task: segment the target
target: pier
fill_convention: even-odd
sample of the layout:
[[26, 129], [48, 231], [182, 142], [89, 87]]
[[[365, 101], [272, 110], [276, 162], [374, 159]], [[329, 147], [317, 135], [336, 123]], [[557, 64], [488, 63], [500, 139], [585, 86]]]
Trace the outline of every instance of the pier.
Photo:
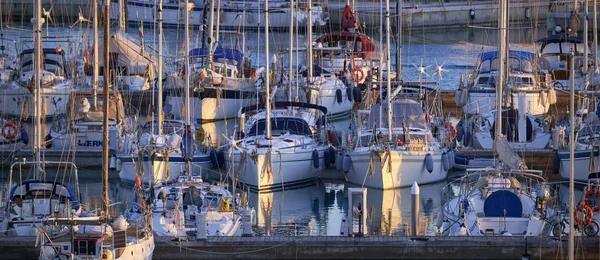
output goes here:
[[[370, 259], [374, 258], [383, 259], [462, 259], [564, 259], [567, 255], [567, 242], [552, 238], [532, 237], [393, 237], [376, 236], [359, 238], [355, 237], [346, 237], [300, 236], [296, 237], [278, 236], [270, 237], [210, 237], [205, 241], [172, 241], [167, 239], [157, 238], [153, 258], [174, 260], [181, 259], [335, 259]], [[2, 237], [0, 241], [0, 252], [4, 259], [36, 259], [39, 255], [39, 247], [35, 247], [35, 237], [12, 238]], [[577, 238], [576, 259], [596, 259], [600, 258], [598, 238]], [[526, 256], [530, 258], [520, 258]]]

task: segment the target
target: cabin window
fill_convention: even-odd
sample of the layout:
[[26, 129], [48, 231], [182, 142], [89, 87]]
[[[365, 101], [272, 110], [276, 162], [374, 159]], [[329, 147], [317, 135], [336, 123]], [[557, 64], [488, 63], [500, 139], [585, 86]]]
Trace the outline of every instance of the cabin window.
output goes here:
[[478, 81], [478, 84], [483, 85], [487, 85], [489, 82], [489, 77], [480, 77]]

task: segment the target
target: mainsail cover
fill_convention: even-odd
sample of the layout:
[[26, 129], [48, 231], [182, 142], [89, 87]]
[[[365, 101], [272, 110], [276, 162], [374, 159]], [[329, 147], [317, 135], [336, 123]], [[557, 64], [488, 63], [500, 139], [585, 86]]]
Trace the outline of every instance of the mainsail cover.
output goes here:
[[498, 159], [506, 165], [513, 169], [528, 169], [523, 159], [513, 152], [509, 145], [509, 143], [506, 136], [500, 134], [495, 137], [494, 144], [493, 148], [495, 153], [498, 157]]

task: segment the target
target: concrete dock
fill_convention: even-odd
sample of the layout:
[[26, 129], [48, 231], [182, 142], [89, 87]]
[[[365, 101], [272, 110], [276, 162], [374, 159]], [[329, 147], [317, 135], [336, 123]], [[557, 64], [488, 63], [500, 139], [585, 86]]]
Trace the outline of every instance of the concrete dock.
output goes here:
[[[319, 236], [300, 236], [294, 237], [280, 236], [270, 237], [210, 237], [205, 241], [172, 241], [162, 238], [155, 238], [156, 242], [153, 259], [262, 259], [388, 259], [521, 259], [525, 254], [529, 255], [529, 259], [565, 259], [567, 255], [567, 242], [552, 238], [530, 237], [468, 237], [386, 237], [380, 236], [359, 238], [347, 237]], [[34, 247], [36, 237], [16, 238], [0, 237], [0, 253], [3, 259], [36, 259], [39, 255], [39, 248]], [[599, 238], [576, 237], [576, 259], [600, 259]]]

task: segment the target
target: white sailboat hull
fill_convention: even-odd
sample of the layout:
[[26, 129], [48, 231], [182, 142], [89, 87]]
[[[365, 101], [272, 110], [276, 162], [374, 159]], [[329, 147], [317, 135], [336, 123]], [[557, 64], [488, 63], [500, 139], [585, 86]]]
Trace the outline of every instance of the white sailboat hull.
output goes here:
[[[144, 156], [142, 166], [143, 164], [143, 175], [140, 179], [142, 185], [146, 185], [150, 183], [154, 184], [171, 183], [175, 182], [180, 174], [184, 173], [186, 168], [185, 162], [180, 155], [175, 155], [169, 156], [169, 161], [165, 160], [165, 157], [157, 155], [154, 159]], [[125, 183], [134, 184], [136, 181], [136, 164], [138, 159], [136, 155], [134, 158], [121, 155], [119, 158], [122, 162], [122, 168], [119, 174], [121, 181]], [[191, 167], [192, 172], [197, 173], [201, 173], [205, 169], [210, 169], [211, 165], [210, 158], [208, 155], [203, 155], [199, 156], [195, 156], [192, 160]]]
[[[270, 165], [268, 162], [268, 156], [266, 150], [255, 155], [250, 154], [244, 155], [236, 150], [233, 155], [233, 160], [235, 168], [241, 167], [239, 175], [231, 177], [239, 177], [239, 181], [253, 189], [261, 190], [276, 189], [298, 185], [312, 181], [324, 170], [323, 163], [323, 157], [325, 146], [316, 147], [319, 155], [319, 166], [314, 168], [312, 154], [313, 149], [305, 149], [287, 152], [272, 152], [270, 156]], [[271, 171], [267, 170], [270, 166]], [[240, 161], [244, 162], [242, 165]]]
[[[590, 173], [590, 157], [591, 153], [589, 149], [586, 151], [576, 151], [574, 155], [574, 180], [582, 182], [588, 182], [588, 177]], [[570, 153], [567, 151], [557, 152], [560, 159], [560, 169], [559, 171], [562, 179], [567, 180], [571, 179], [571, 170]], [[600, 165], [600, 157], [598, 152], [596, 150], [594, 158], [594, 165], [597, 170]]]
[[[2, 101], [2, 105], [0, 105], [0, 114], [15, 118], [22, 118], [25, 120], [33, 120], [36, 116], [34, 112], [35, 110], [34, 98], [27, 88], [8, 88], [0, 91], [0, 100]], [[41, 88], [41, 94], [42, 102], [41, 111], [37, 116], [40, 116], [44, 119], [52, 119], [54, 116], [59, 115], [66, 114], [69, 97], [72, 90], [69, 86], [64, 88]]]
[[[388, 168], [388, 160], [383, 152], [378, 156], [375, 154], [371, 155], [371, 151], [367, 149], [363, 149], [349, 153], [351, 161], [351, 167], [349, 171], [346, 175], [348, 181], [355, 184], [381, 189], [389, 189], [405, 187], [410, 187], [415, 181], [419, 184], [435, 183], [446, 179], [447, 171], [442, 168], [442, 152], [421, 152], [391, 151], [391, 169]], [[425, 161], [425, 157], [428, 153], [432, 155], [433, 159], [433, 170], [430, 174], [426, 168]], [[373, 169], [368, 169], [372, 159]]]

